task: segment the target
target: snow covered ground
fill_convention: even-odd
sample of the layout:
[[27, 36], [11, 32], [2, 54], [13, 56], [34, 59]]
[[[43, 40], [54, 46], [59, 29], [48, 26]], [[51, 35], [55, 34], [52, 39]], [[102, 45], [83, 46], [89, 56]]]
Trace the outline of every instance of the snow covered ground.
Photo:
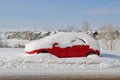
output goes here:
[[4, 76], [27, 75], [34, 75], [32, 76], [39, 75], [120, 75], [120, 50], [102, 50], [101, 53], [100, 57], [96, 56], [83, 57], [79, 58], [57, 58], [57, 57], [52, 55], [48, 53], [42, 54], [38, 54], [31, 55], [25, 54], [24, 49], [22, 48], [0, 48], [0, 76]]

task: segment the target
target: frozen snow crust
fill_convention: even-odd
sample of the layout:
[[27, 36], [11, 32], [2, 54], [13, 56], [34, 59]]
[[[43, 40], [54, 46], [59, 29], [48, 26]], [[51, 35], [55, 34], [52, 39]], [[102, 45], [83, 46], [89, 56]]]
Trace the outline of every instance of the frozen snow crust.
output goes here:
[[[87, 34], [83, 33], [67, 32], [69, 33], [62, 32], [60, 33], [59, 33], [52, 35], [46, 37], [39, 40], [35, 40], [30, 42], [26, 44], [25, 49], [25, 51], [29, 51], [27, 52], [34, 50], [42, 48], [52, 48], [54, 42], [58, 42], [59, 44], [57, 45], [63, 48], [70, 46], [77, 45], [90, 45], [91, 48], [95, 50], [98, 50], [99, 52], [99, 46], [97, 41], [93, 38]], [[83, 42], [77, 39], [81, 39], [85, 41], [86, 43], [86, 44]], [[71, 43], [73, 40], [77, 40], [75, 42]]]

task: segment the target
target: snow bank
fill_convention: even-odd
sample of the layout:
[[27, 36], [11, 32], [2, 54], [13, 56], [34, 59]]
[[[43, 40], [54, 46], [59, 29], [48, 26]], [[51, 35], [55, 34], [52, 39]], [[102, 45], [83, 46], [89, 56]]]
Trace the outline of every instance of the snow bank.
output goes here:
[[[1, 57], [0, 58], [0, 69], [4, 68], [5, 70], [7, 66], [7, 69], [15, 68], [19, 69], [20, 68], [25, 68], [26, 65], [26, 68], [32, 68], [39, 67], [37, 68], [41, 69], [41, 67], [45, 67], [51, 65], [52, 67], [59, 66], [57, 67], [64, 66], [68, 66], [72, 68], [75, 68], [79, 66], [79, 69], [100, 69], [105, 68], [120, 67], [120, 56], [116, 57], [111, 58], [108, 53], [108, 56], [105, 56], [106, 53], [102, 53], [102, 55], [101, 55], [102, 57], [100, 57], [96, 55], [91, 55], [87, 57], [70, 58], [57, 58], [57, 57], [53, 55], [48, 53], [34, 54], [33, 55], [23, 54], [22, 52], [18, 54], [17, 53], [16, 51], [23, 51], [18, 49], [14, 49], [16, 50], [13, 50], [13, 54], [12, 52], [11, 55], [8, 55], [8, 53], [10, 54], [10, 52], [7, 53], [6, 54], [6, 56], [0, 52]], [[3, 52], [5, 52], [5, 51], [3, 49], [0, 50]], [[8, 49], [6, 49], [7, 51], [11, 51]], [[115, 55], [117, 56], [119, 54]], [[14, 55], [17, 54], [16, 56]], [[13, 55], [15, 56], [12, 56]], [[41, 65], [43, 66], [40, 66]], [[47, 66], [44, 66], [45, 65]]]
[[109, 58], [93, 57], [92, 58], [90, 57], [74, 58], [63, 58], [61, 59], [49, 54], [43, 54], [39, 55], [25, 56], [7, 57], [0, 57], [0, 70], [5, 69], [11, 70], [12, 69], [35, 69], [37, 68], [38, 70], [44, 67], [50, 69], [56, 67], [61, 68], [61, 67], [65, 69], [67, 68], [65, 67], [68, 67], [72, 69], [76, 69], [76, 68], [80, 70], [83, 69], [103, 69], [107, 68], [120, 67], [120, 60], [118, 59]]
[[[60, 73], [66, 75], [64, 74], [68, 74], [89, 73], [96, 72], [103, 71], [103, 73], [109, 73], [110, 71], [116, 73], [112, 70], [116, 70], [119, 74], [120, 72], [120, 56], [119, 51], [100, 51], [102, 52], [100, 57], [95, 55], [92, 55], [88, 57], [69, 58], [58, 58], [55, 56], [48, 53], [42, 54], [36, 54], [30, 55], [24, 54], [24, 50], [22, 49], [14, 48], [8, 49], [10, 48], [1, 48], [0, 51], [0, 75], [8, 75], [6, 74], [13, 75], [29, 75], [39, 75], [43, 74], [43, 75], [47, 73], [49, 74], [53, 73], [58, 74]], [[107, 71], [104, 71], [105, 70]]]
[[[57, 45], [64, 48], [65, 47], [76, 45], [87, 45], [85, 44], [89, 45], [90, 45], [90, 47], [96, 50], [99, 50], [99, 47], [97, 41], [95, 39], [88, 35], [83, 33], [76, 33], [72, 32], [74, 33], [60, 33], [48, 36], [39, 40], [35, 40], [30, 42], [31, 43], [26, 44], [25, 49], [25, 51], [31, 51], [36, 49], [45, 48], [52, 48], [54, 42], [58, 42], [59, 44]], [[75, 40], [75, 42], [71, 43], [71, 42]], [[86, 43], [85, 43], [82, 41], [83, 39]], [[81, 39], [82, 39], [82, 40], [78, 40]]]
[[23, 46], [24, 47], [27, 42], [30, 42], [28, 40], [16, 39], [7, 39], [5, 40], [1, 40], [3, 44], [3, 47], [8, 47], [15, 48], [19, 48]]

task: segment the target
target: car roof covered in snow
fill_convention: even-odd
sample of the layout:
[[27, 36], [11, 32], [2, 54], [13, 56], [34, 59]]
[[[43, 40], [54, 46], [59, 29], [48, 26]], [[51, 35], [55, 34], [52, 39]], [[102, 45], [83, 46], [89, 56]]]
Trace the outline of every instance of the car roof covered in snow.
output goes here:
[[63, 48], [70, 46], [77, 45], [89, 45], [92, 49], [99, 50], [98, 42], [93, 38], [89, 35], [84, 33], [80, 33], [70, 32], [64, 33], [66, 32], [62, 32], [60, 33], [54, 34], [43, 38], [38, 40], [30, 41], [30, 42], [26, 44], [25, 49], [25, 51], [31, 51], [36, 49], [45, 48], [52, 48], [53, 47], [53, 43], [56, 42], [58, 42], [58, 45]]

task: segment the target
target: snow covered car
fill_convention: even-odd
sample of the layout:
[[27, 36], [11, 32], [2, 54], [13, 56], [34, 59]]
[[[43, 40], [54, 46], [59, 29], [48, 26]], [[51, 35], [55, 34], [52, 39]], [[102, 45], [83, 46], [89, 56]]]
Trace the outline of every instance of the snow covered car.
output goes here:
[[85, 57], [92, 54], [100, 55], [99, 46], [96, 40], [87, 34], [81, 33], [76, 33], [70, 32], [72, 33], [59, 33], [45, 37], [41, 39], [32, 41], [26, 44], [25, 48], [25, 52], [28, 54], [34, 54], [49, 53], [54, 55], [60, 58], [64, 58], [77, 57]]

